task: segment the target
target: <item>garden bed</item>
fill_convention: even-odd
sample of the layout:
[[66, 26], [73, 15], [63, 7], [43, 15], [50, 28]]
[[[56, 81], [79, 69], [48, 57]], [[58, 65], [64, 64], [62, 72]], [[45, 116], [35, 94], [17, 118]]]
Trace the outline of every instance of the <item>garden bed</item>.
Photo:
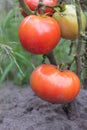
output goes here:
[[25, 85], [25, 86], [21, 88], [22, 87], [17, 86], [10, 82], [6, 82], [0, 86], [0, 130], [87, 130], [87, 90], [81, 90], [80, 93], [77, 98], [78, 112], [80, 113], [80, 117], [76, 118], [72, 120], [69, 120], [64, 112], [61, 107], [61, 105], [48, 103], [42, 100], [36, 96], [28, 85]]

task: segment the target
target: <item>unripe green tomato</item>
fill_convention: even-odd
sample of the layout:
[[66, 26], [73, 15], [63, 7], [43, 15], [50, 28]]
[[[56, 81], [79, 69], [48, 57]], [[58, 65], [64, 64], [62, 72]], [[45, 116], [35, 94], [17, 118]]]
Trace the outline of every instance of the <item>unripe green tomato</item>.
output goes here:
[[[66, 5], [66, 7], [65, 11], [62, 12], [58, 11], [53, 14], [53, 18], [56, 19], [56, 20], [60, 26], [61, 32], [61, 36], [66, 39], [71, 39], [72, 40], [77, 38], [78, 34], [78, 24], [77, 19], [76, 10], [74, 5]], [[81, 14], [82, 26], [82, 31], [84, 31], [86, 26], [86, 20], [85, 16], [81, 10]]]

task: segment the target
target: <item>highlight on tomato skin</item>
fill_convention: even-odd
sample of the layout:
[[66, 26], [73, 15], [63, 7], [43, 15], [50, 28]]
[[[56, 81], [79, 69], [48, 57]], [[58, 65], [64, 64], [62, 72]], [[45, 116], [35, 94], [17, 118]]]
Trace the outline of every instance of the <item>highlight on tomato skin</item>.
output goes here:
[[42, 16], [30, 15], [23, 19], [21, 23], [20, 24], [18, 33], [19, 35], [19, 39], [21, 44], [25, 50], [31, 53], [36, 54], [44, 54], [48, 53], [54, 49], [58, 44], [60, 40], [61, 36], [60, 28], [58, 24], [55, 19], [51, 18], [53, 17], [45, 16], [46, 17]]
[[[32, 11], [35, 11], [37, 6], [38, 6], [39, 2], [39, 0], [24, 0], [25, 2]], [[43, 4], [45, 4], [51, 6], [55, 6], [58, 2], [58, 0], [43, 0]], [[52, 15], [54, 12], [55, 11], [51, 8], [47, 7], [46, 8], [44, 11], [44, 13], [47, 13], [47, 15], [52, 16]], [[25, 18], [27, 15], [23, 10], [21, 13]], [[40, 15], [41, 13], [41, 11], [39, 10]], [[19, 4], [19, 6], [20, 6], [20, 5]]]
[[56, 66], [48, 64], [43, 64], [39, 66], [34, 70], [33, 71], [30, 78], [30, 85], [32, 89], [36, 94], [38, 96], [42, 99], [49, 102], [54, 103], [61, 104], [65, 104], [70, 102], [75, 99], [78, 94], [79, 94], [80, 88], [80, 80], [76, 74], [69, 70], [67, 70], [63, 72], [59, 71]]

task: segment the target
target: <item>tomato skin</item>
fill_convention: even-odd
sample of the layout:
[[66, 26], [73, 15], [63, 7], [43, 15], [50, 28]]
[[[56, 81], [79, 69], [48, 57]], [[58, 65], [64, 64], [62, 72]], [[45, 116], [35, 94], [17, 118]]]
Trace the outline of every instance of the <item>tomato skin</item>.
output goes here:
[[[25, 2], [32, 11], [35, 11], [36, 7], [38, 6], [39, 0], [24, 0]], [[50, 6], [55, 6], [56, 5], [58, 1], [56, 0], [43, 0], [43, 4], [46, 4]], [[51, 16], [54, 12], [54, 10], [50, 8], [46, 7], [46, 10], [45, 8], [44, 13], [49, 13], [47, 14]], [[22, 14], [24, 17], [27, 16], [26, 13], [22, 12]], [[40, 14], [40, 11], [39, 12]]]
[[69, 70], [67, 70], [63, 72], [59, 71], [56, 66], [47, 64], [43, 64], [39, 66], [32, 72], [30, 79], [30, 84], [33, 90], [36, 94], [38, 96], [42, 99], [50, 102], [53, 103], [65, 104], [71, 102], [78, 94], [80, 90], [80, 81], [77, 75]]
[[33, 15], [29, 16], [26, 16], [28, 17], [24, 18], [20, 25], [19, 30], [19, 37], [21, 45], [28, 51], [34, 54], [44, 54], [49, 52], [53, 49], [55, 48], [58, 43], [58, 42], [60, 39], [60, 28], [57, 22], [53, 18], [46, 16], [44, 17]]
[[[60, 13], [56, 12], [53, 14], [53, 18], [57, 21], [60, 26], [61, 31], [61, 35], [63, 38], [73, 40], [77, 38], [78, 36], [78, 25], [76, 13], [75, 6], [71, 4], [72, 5], [66, 5], [66, 10], [63, 12], [58, 12]], [[82, 27], [82, 31], [84, 31], [86, 26], [86, 20], [85, 16], [82, 11], [81, 9], [81, 13]]]

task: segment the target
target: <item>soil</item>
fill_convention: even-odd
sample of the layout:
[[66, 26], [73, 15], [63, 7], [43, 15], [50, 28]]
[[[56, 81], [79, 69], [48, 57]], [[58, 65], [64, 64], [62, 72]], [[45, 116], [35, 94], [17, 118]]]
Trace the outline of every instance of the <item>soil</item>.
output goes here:
[[78, 112], [80, 113], [80, 117], [70, 120], [68, 119], [66, 114], [61, 107], [61, 105], [57, 104], [52, 104], [42, 100], [34, 94], [34, 93], [28, 85], [26, 85], [23, 87], [22, 88], [17, 86], [10, 82], [11, 83], [8, 82], [4, 83], [0, 86], [0, 130], [87, 130], [87, 90], [83, 90], [82, 88], [77, 98]]

